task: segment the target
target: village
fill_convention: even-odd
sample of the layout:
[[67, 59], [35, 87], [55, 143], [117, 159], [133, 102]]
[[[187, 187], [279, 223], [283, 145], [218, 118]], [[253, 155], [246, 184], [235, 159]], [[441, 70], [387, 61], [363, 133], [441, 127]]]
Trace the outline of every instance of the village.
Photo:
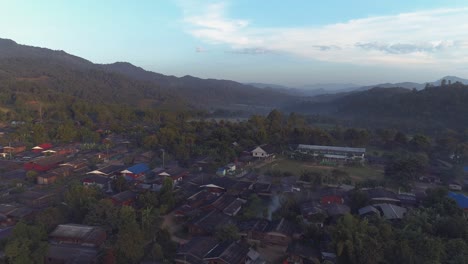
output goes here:
[[[157, 193], [170, 185], [171, 202], [158, 209], [162, 220], [162, 227], [167, 230], [176, 246], [174, 258], [175, 263], [336, 263], [337, 251], [331, 244], [331, 234], [326, 232], [328, 226], [336, 225], [341, 217], [351, 214], [364, 218], [377, 217], [391, 223], [397, 223], [411, 210], [418, 207], [426, 196], [425, 189], [435, 187], [438, 183], [434, 177], [423, 176], [411, 191], [403, 191], [380, 187], [357, 187], [346, 172], [336, 168], [345, 168], [351, 164], [382, 169], [382, 165], [367, 159], [366, 148], [360, 148], [295, 144], [285, 151], [266, 144], [242, 151], [241, 155], [224, 166], [213, 169], [212, 158], [201, 157], [188, 166], [182, 167], [174, 160], [165, 160], [163, 148], [160, 153], [134, 148], [129, 140], [121, 136], [108, 133], [103, 137], [101, 149], [91, 148], [79, 143], [53, 145], [46, 142], [30, 148], [17, 142], [1, 148], [0, 173], [2, 180], [0, 214], [0, 238], [5, 240], [12, 235], [12, 231], [16, 224], [31, 221], [36, 215], [50, 207], [72, 207], [64, 199], [65, 190], [75, 184], [99, 190], [101, 199], [107, 200], [117, 207], [142, 207], [140, 199], [149, 193]], [[103, 227], [70, 222], [54, 226], [48, 236], [49, 245], [44, 263], [99, 263], [106, 245], [107, 233]], [[271, 168], [282, 169], [281, 161], [291, 162], [306, 164], [313, 169], [325, 169], [330, 177], [314, 171], [298, 175], [274, 172]], [[468, 209], [468, 196], [450, 191], [449, 195], [467, 215]], [[462, 185], [450, 184], [449, 188], [454, 191], [462, 191]], [[154, 158], [160, 161], [155, 165]], [[309, 162], [303, 161], [305, 156]]]

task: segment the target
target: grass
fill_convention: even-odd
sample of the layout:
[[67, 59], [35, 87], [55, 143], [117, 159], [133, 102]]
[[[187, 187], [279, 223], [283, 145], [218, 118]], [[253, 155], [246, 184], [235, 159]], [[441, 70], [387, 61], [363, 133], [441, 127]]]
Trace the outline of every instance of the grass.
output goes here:
[[330, 175], [333, 170], [336, 169], [346, 172], [350, 177], [354, 181], [362, 181], [370, 179], [375, 180], [379, 180], [383, 178], [384, 174], [383, 167], [370, 166], [366, 165], [361, 167], [339, 166], [325, 166], [316, 164], [312, 162], [304, 162], [290, 159], [286, 158], [281, 158], [260, 168], [260, 173], [266, 173], [269, 171], [279, 171], [283, 173], [286, 172], [290, 173], [293, 175], [299, 176], [305, 171], [309, 171], [322, 173], [324, 175]]

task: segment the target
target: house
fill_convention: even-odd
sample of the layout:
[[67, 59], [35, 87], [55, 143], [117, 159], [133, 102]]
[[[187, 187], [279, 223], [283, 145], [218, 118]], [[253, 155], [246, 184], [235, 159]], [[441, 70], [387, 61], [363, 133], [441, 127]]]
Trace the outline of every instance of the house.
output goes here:
[[261, 241], [263, 238], [268, 227], [270, 223], [268, 220], [262, 219], [250, 219], [252, 220], [238, 221], [236, 224], [238, 228], [240, 237], [243, 239], [246, 239], [250, 241]]
[[381, 216], [388, 220], [400, 220], [406, 215], [407, 209], [393, 204], [373, 204], [375, 205], [370, 205], [359, 209], [359, 215], [362, 217], [366, 217], [370, 216], [375, 215]]
[[0, 224], [3, 228], [4, 227], [15, 225], [18, 221], [27, 219], [31, 218], [33, 214], [33, 210], [29, 208], [11, 204], [0, 204]]
[[266, 229], [262, 241], [266, 244], [283, 246], [287, 246], [292, 240], [294, 232], [294, 226], [289, 222], [283, 218], [280, 220], [271, 222]]
[[45, 173], [47, 174], [38, 175], [37, 178], [37, 184], [41, 185], [45, 185], [52, 184], [57, 181], [58, 177], [56, 174], [50, 173]]
[[9, 146], [4, 146], [3, 148], [3, 152], [8, 154], [11, 155], [12, 155], [25, 151], [27, 146], [22, 143], [16, 142], [14, 143], [9, 144]]
[[40, 172], [45, 172], [52, 169], [57, 167], [57, 166], [65, 160], [65, 156], [61, 155], [54, 155], [50, 156], [40, 157], [33, 160], [24, 164], [24, 169], [28, 171], [30, 170], [34, 170]]
[[48, 143], [44, 143], [42, 144], [41, 144], [32, 148], [32, 151], [35, 153], [40, 153], [45, 150], [48, 150], [52, 148], [52, 144]]
[[317, 226], [322, 227], [324, 222], [327, 217], [327, 215], [326, 210], [325, 210], [319, 205], [314, 202], [307, 202], [302, 204], [301, 204], [300, 208], [301, 212], [301, 214], [304, 220], [310, 223], [316, 224]]
[[174, 185], [183, 180], [189, 173], [190, 172], [186, 169], [178, 167], [171, 167], [173, 168], [165, 169], [161, 169], [161, 168], [152, 170], [160, 177], [163, 178], [170, 178], [173, 182]]
[[267, 183], [261, 183], [257, 182], [252, 185], [252, 191], [258, 195], [261, 196], [272, 196], [271, 184]]
[[85, 186], [96, 186], [101, 189], [107, 188], [109, 185], [111, 180], [108, 177], [96, 175], [90, 175], [82, 180], [82, 184]]
[[88, 163], [86, 160], [82, 159], [77, 159], [79, 160], [70, 161], [66, 163], [63, 163], [58, 166], [63, 167], [69, 167], [71, 168], [73, 172], [81, 172], [87, 169], [88, 167]]
[[373, 188], [369, 189], [362, 189], [367, 192], [369, 199], [372, 204], [377, 203], [383, 203], [400, 204], [401, 201], [400, 201], [395, 193], [389, 190], [387, 190], [383, 188]]
[[136, 179], [144, 177], [146, 173], [150, 170], [147, 164], [143, 163], [141, 163], [132, 166], [120, 172], [122, 176], [127, 177], [129, 177], [133, 179]]
[[192, 166], [196, 168], [199, 171], [209, 171], [214, 167], [215, 163], [214, 159], [212, 157], [207, 156], [196, 159]]
[[19, 194], [18, 194], [17, 198], [19, 202], [27, 206], [35, 208], [42, 208], [50, 206], [55, 202], [57, 201], [57, 197], [55, 193], [44, 192], [28, 190], [24, 192]]
[[335, 204], [342, 204], [344, 203], [344, 199], [341, 196], [337, 195], [328, 195], [321, 197], [320, 202], [322, 205]]
[[231, 173], [236, 171], [236, 164], [234, 163], [230, 163], [225, 166], [227, 170], [228, 173]]
[[137, 194], [129, 190], [118, 193], [112, 196], [111, 197], [112, 202], [116, 205], [121, 206], [132, 206], [135, 201], [137, 197]]
[[216, 238], [212, 237], [194, 237], [187, 242], [188, 243], [183, 244], [178, 248], [177, 253], [175, 259], [175, 263], [184, 264], [203, 264], [203, 257], [215, 248], [219, 243]]
[[225, 167], [221, 167], [216, 170], [216, 175], [218, 176], [222, 176], [220, 177], [225, 176], [226, 176], [227, 172], [227, 169]]
[[461, 184], [460, 184], [456, 182], [453, 182], [449, 184], [448, 185], [449, 190], [454, 191], [461, 191], [462, 189], [462, 188]]
[[359, 216], [363, 217], [380, 216], [380, 211], [378, 209], [371, 205], [367, 206], [366, 206], [359, 209], [358, 212]]
[[53, 244], [59, 244], [74, 245], [86, 247], [99, 247], [105, 242], [107, 237], [105, 230], [99, 227], [75, 224], [61, 224], [56, 227], [54, 231], [49, 235], [49, 241]]
[[305, 155], [309, 155], [315, 157], [322, 157], [323, 160], [338, 161], [357, 161], [361, 162], [365, 160], [365, 156], [366, 148], [339, 147], [333, 146], [308, 145], [300, 144], [296, 148], [295, 152]]
[[[16, 170], [7, 171], [9, 172], [2, 173], [2, 179], [5, 180], [23, 180], [26, 178], [26, 174], [27, 172], [23, 169], [14, 169]], [[1, 163], [0, 165], [2, 165]]]
[[234, 242], [226, 241], [219, 244], [211, 250], [208, 254], [204, 256], [203, 261], [208, 264], [245, 264], [249, 250], [249, 246], [245, 243], [239, 242]]
[[86, 173], [86, 174], [90, 175], [94, 174], [95, 175], [99, 175], [107, 177], [114, 178], [119, 175], [120, 175], [120, 172], [126, 167], [123, 165], [119, 165], [111, 164], [113, 165], [108, 165], [93, 171]]
[[235, 216], [242, 208], [242, 207], [246, 202], [247, 201], [239, 198], [238, 198], [236, 199], [223, 209], [223, 213], [224, 213], [229, 216]]
[[59, 167], [51, 170], [48, 172], [54, 174], [58, 176], [58, 178], [65, 178], [70, 176], [72, 172], [72, 168], [67, 166], [61, 166]]
[[321, 255], [318, 249], [311, 243], [307, 241], [303, 242], [294, 241], [288, 245], [286, 252], [287, 253], [287, 257], [284, 263], [291, 264], [295, 264], [316, 263], [320, 263]]
[[45, 263], [51, 264], [86, 263], [90, 263], [95, 264], [99, 263], [99, 249], [106, 240], [107, 236], [105, 231], [99, 227], [75, 224], [63, 224], [57, 226], [54, 231], [51, 232], [49, 236], [49, 245], [47, 253], [44, 259]]
[[257, 146], [257, 147], [250, 151], [251, 152], [253, 157], [257, 158], [266, 159], [272, 159], [276, 156], [274, 154], [274, 150], [275, 148], [271, 145], [260, 145], [262, 146]]
[[95, 248], [81, 247], [73, 247], [55, 244], [53, 244], [48, 246], [46, 257], [45, 255], [44, 262], [46, 264], [65, 264], [80, 263], [95, 264], [99, 263], [99, 250]]
[[264, 258], [255, 250], [252, 248], [250, 248], [248, 253], [247, 254], [245, 264], [266, 264], [266, 262]]
[[213, 210], [202, 214], [191, 221], [187, 224], [190, 235], [195, 236], [209, 235], [213, 235], [218, 227], [231, 223], [231, 218], [225, 214], [222, 213], [217, 210]]
[[350, 213], [351, 210], [350, 207], [344, 204], [335, 203], [331, 203], [331, 204], [324, 205], [324, 209], [325, 209], [329, 218], [328, 220], [334, 221], [338, 219], [340, 217], [346, 214]]

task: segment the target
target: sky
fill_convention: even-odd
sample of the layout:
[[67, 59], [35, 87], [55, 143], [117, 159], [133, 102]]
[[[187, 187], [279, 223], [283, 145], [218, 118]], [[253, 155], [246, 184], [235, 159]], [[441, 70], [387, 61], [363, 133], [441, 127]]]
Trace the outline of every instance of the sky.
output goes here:
[[322, 1], [300, 0], [141, 0], [76, 0], [72, 1], [52, 0], [0, 0], [0, 38], [12, 39], [21, 44], [43, 47], [65, 51], [97, 63], [110, 63], [118, 61], [126, 61], [151, 71], [178, 76], [190, 75], [205, 78], [229, 79], [241, 82], [260, 82], [298, 87], [319, 83], [341, 83], [370, 84], [407, 81], [422, 82], [434, 81], [446, 75], [454, 75], [464, 78], [468, 78], [468, 1], [432, 0], [381, 0], [332, 0]]

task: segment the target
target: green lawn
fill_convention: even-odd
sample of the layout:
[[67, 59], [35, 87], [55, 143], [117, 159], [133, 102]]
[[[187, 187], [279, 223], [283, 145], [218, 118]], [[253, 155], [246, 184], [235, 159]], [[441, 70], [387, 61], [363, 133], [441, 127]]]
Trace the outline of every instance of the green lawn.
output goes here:
[[383, 178], [383, 167], [366, 166], [360, 167], [336, 166], [328, 166], [318, 165], [311, 162], [304, 162], [293, 160], [286, 158], [281, 158], [260, 168], [260, 173], [265, 173], [273, 170], [283, 172], [281, 173], [288, 172], [297, 176], [301, 175], [305, 171], [321, 172], [324, 175], [329, 175], [332, 170], [336, 169], [347, 172], [353, 181], [361, 181], [365, 180], [370, 179], [378, 180]]

